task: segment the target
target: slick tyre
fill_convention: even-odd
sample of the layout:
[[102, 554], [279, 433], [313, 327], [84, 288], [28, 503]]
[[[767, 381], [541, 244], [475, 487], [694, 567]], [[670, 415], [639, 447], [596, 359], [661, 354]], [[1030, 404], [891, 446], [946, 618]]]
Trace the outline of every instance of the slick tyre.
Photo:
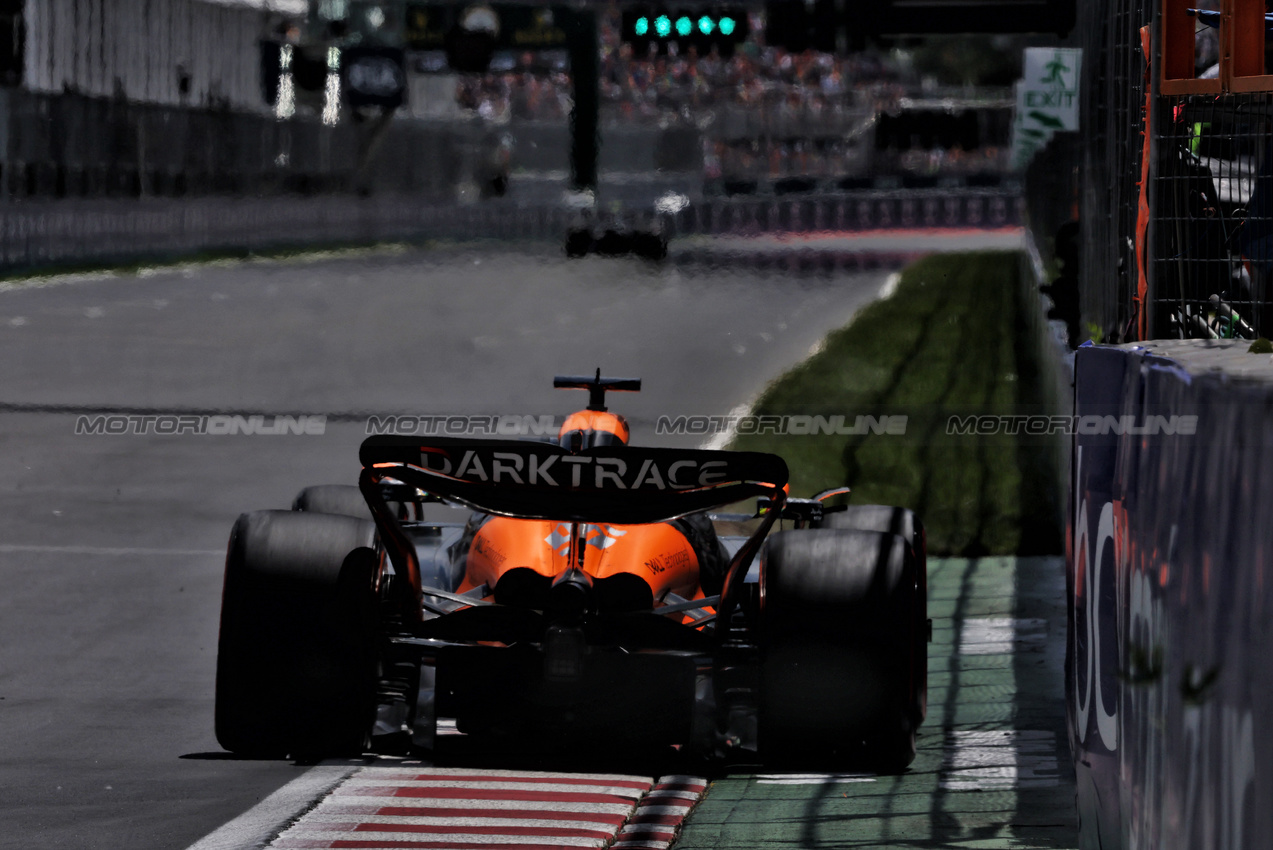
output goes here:
[[914, 555], [903, 537], [885, 532], [826, 529], [782, 532], [771, 537], [763, 554], [760, 635], [762, 658], [759, 707], [759, 741], [765, 761], [836, 769], [859, 767], [888, 773], [902, 771], [915, 756], [914, 689], [911, 663], [914, 610], [917, 605]]
[[919, 604], [916, 608], [914, 625], [916, 637], [912, 669], [917, 687], [912, 710], [913, 723], [917, 726], [925, 719], [927, 703], [927, 646], [930, 636], [927, 608], [926, 557], [926, 540], [922, 522], [912, 511], [901, 507], [878, 505], [850, 505], [845, 510], [826, 514], [821, 524], [822, 528], [885, 532], [899, 535], [910, 543], [917, 567], [915, 574]]
[[668, 249], [667, 241], [659, 233], [640, 232], [633, 235], [633, 253], [639, 257], [651, 260], [662, 260], [666, 258]]
[[[299, 492], [293, 502], [292, 510], [314, 513], [326, 513], [368, 520], [373, 520], [371, 510], [358, 486], [354, 485], [314, 485], [305, 488]], [[404, 512], [407, 504], [397, 501], [387, 501], [386, 505], [392, 513], [400, 518], [407, 516]]]
[[376, 625], [374, 523], [330, 514], [281, 511], [261, 511], [240, 515], [231, 533], [226, 562], [217, 663], [215, 721], [217, 740], [228, 751], [254, 757], [349, 755], [362, 752], [374, 719], [378, 664]]
[[302, 489], [293, 501], [292, 510], [332, 514], [371, 520], [372, 516], [370, 509], [359, 488], [353, 485], [314, 485]]
[[588, 255], [593, 248], [593, 237], [587, 229], [571, 229], [567, 233], [564, 245], [566, 256], [570, 258], [579, 258]]

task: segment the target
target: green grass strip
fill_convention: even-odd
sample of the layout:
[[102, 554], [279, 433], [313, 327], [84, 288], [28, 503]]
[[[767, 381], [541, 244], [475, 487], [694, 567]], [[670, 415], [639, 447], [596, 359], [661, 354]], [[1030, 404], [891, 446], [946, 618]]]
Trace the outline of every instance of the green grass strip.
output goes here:
[[915, 510], [926, 525], [930, 553], [968, 556], [1059, 553], [1061, 548], [1052, 439], [1003, 435], [988, 437], [947, 433], [951, 415], [1045, 413], [1034, 346], [1022, 317], [1019, 255], [1013, 251], [933, 255], [906, 268], [893, 296], [864, 308], [848, 326], [829, 335], [820, 351], [769, 386], [752, 413], [759, 415], [844, 415], [850, 425], [861, 415], [907, 417], [905, 435], [875, 434], [867, 421], [864, 434], [738, 435], [730, 448], [780, 453], [791, 468], [792, 496], [807, 496], [826, 487], [850, 485], [854, 504], [898, 504]]

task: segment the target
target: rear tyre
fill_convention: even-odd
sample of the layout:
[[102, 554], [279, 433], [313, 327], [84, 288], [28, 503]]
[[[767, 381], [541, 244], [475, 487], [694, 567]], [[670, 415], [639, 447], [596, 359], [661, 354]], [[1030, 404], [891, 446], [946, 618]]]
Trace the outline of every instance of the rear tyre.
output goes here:
[[889, 533], [829, 529], [780, 532], [767, 541], [762, 568], [760, 742], [766, 760], [829, 767], [864, 767], [883, 772], [898, 772], [913, 760], [915, 752], [914, 698], [911, 667], [917, 567], [911, 548], [901, 537]]
[[915, 612], [916, 651], [911, 662], [916, 684], [915, 700], [912, 707], [912, 718], [914, 725], [919, 726], [926, 717], [927, 697], [927, 647], [930, 637], [927, 609], [926, 558], [926, 540], [922, 522], [914, 513], [906, 508], [880, 505], [850, 505], [845, 510], [826, 514], [822, 522], [822, 528], [885, 532], [897, 534], [909, 542], [917, 563], [916, 578], [919, 603]]
[[[373, 515], [359, 487], [355, 485], [315, 485], [302, 489], [293, 501], [292, 510], [314, 513], [325, 513], [352, 517], [360, 519], [372, 520]], [[390, 512], [401, 519], [415, 516], [409, 508], [411, 504], [398, 501], [387, 501], [386, 505]]]
[[263, 511], [240, 515], [231, 533], [225, 571], [217, 667], [215, 720], [217, 740], [228, 751], [256, 757], [343, 755], [362, 753], [375, 716], [378, 655], [376, 637], [374, 523], [354, 518], [307, 512]]
[[565, 252], [567, 257], [577, 258], [586, 256], [593, 249], [593, 239], [591, 233], [585, 229], [570, 229], [567, 234], [565, 242]]
[[661, 234], [652, 232], [639, 232], [633, 235], [633, 253], [642, 258], [653, 260], [662, 260], [666, 258], [668, 249], [667, 242]]
[[352, 485], [316, 485], [304, 488], [297, 495], [293, 502], [292, 509], [296, 511], [333, 514], [371, 520], [372, 516], [371, 511], [359, 487]]

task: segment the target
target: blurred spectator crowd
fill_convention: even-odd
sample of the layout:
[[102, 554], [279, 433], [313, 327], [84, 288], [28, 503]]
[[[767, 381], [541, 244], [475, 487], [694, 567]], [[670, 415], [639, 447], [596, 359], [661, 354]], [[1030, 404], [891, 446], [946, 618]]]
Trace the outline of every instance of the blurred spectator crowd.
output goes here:
[[[765, 109], [778, 120], [801, 118], [815, 121], [855, 106], [885, 106], [905, 95], [900, 68], [886, 54], [862, 53], [841, 57], [810, 51], [797, 55], [763, 45], [763, 20], [754, 13], [750, 25], [753, 36], [728, 60], [714, 54], [701, 56], [692, 48], [677, 56], [674, 44], [666, 55], [633, 56], [632, 45], [620, 42], [620, 12], [613, 6], [601, 16], [601, 90], [604, 103], [609, 105], [604, 119], [611, 121], [703, 122], [713, 108], [734, 105], [750, 110]], [[570, 112], [570, 78], [563, 69], [547, 73], [532, 67], [533, 59], [529, 54], [518, 58], [514, 67], [460, 79], [456, 98], [460, 106], [488, 120], [560, 120]]]
[[[831, 178], [864, 173], [873, 164], [909, 174], [966, 173], [1000, 169], [1003, 152], [992, 143], [966, 152], [955, 145], [926, 145], [921, 149], [877, 143], [874, 132], [876, 116], [900, 110], [909, 98], [934, 96], [898, 54], [880, 50], [837, 55], [808, 51], [796, 54], [764, 44], [764, 17], [753, 11], [749, 25], [751, 36], [727, 59], [717, 54], [699, 55], [693, 47], [678, 55], [673, 44], [667, 52], [638, 56], [620, 37], [620, 12], [614, 5], [600, 15], [602, 123], [692, 127], [702, 133], [702, 163], [705, 178], [727, 180], [749, 176]], [[483, 75], [463, 75], [458, 82], [458, 106], [490, 122], [565, 120], [571, 111], [571, 80], [564, 66], [545, 68], [542, 58], [526, 52]]]
[[636, 57], [627, 43], [605, 51], [603, 62], [602, 96], [616, 107], [621, 117], [642, 120], [677, 117], [688, 120], [705, 108], [731, 105], [773, 112], [779, 120], [818, 119], [879, 98], [894, 99], [903, 93], [896, 70], [876, 55], [860, 54], [843, 57], [809, 51], [797, 55], [749, 41], [729, 60], [716, 55], [698, 56], [692, 48], [686, 55]]

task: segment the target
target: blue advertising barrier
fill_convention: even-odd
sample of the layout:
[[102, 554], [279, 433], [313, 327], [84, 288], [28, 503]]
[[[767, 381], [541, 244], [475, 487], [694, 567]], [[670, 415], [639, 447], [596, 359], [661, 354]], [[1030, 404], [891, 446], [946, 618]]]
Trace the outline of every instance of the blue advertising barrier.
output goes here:
[[1069, 631], [1066, 666], [1067, 704], [1083, 848], [1230, 849], [1273, 847], [1273, 574], [1273, 365], [1267, 355], [1247, 354], [1244, 342], [1190, 341], [1122, 348], [1085, 346], [1076, 356], [1075, 411], [1068, 545]]

